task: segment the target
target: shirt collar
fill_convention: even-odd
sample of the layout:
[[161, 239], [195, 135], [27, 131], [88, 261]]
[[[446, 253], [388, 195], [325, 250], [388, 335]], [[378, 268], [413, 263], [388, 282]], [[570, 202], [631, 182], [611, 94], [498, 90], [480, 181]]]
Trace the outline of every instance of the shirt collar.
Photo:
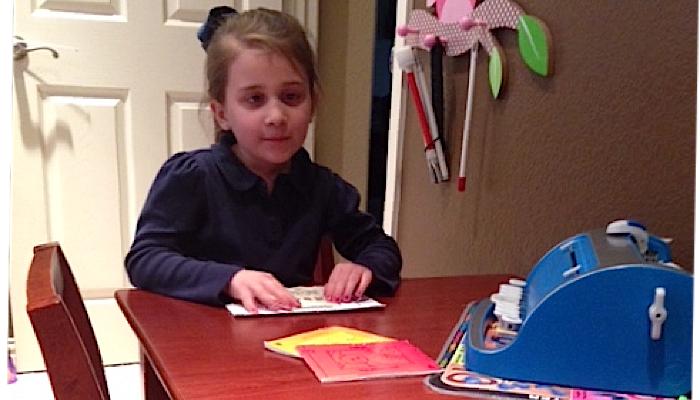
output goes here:
[[226, 180], [233, 189], [240, 191], [246, 191], [250, 189], [255, 185], [259, 178], [243, 165], [231, 150], [231, 146], [235, 143], [235, 138], [230, 134], [222, 134], [218, 142], [211, 147], [215, 155], [218, 168]]
[[[239, 191], [247, 191], [254, 187], [261, 179], [246, 167], [235, 155], [230, 147], [235, 143], [235, 138], [230, 134], [223, 134], [217, 143], [211, 146], [216, 158], [217, 165], [223, 175], [232, 188]], [[280, 174], [277, 179], [277, 184], [281, 183], [281, 180], [287, 180], [297, 191], [303, 195], [308, 196], [312, 179], [312, 164], [308, 152], [303, 147], [293, 155], [289, 173]]]

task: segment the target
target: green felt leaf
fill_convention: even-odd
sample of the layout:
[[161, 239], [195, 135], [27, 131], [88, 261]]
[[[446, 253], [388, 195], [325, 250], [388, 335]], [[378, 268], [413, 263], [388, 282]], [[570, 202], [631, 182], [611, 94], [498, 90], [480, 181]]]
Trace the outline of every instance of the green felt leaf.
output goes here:
[[497, 98], [500, 93], [503, 83], [503, 68], [502, 59], [497, 47], [494, 47], [491, 52], [489, 56], [489, 81], [491, 92], [494, 98]]
[[549, 33], [547, 28], [544, 23], [535, 17], [527, 15], [523, 15], [519, 17], [517, 27], [519, 48], [521, 56], [528, 67], [537, 73], [543, 76], [547, 76], [550, 72], [550, 44]]

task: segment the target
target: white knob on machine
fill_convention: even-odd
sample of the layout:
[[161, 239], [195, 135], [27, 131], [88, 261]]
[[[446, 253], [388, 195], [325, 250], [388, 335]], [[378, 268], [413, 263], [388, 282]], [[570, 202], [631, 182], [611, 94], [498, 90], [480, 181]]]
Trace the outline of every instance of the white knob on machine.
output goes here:
[[649, 235], [643, 225], [629, 220], [616, 220], [607, 225], [606, 233], [610, 235], [623, 234], [629, 234], [634, 238], [641, 253], [642, 254], [646, 254], [648, 247]]
[[664, 306], [665, 294], [665, 288], [659, 287], [655, 289], [654, 301], [648, 310], [649, 317], [651, 324], [651, 331], [650, 336], [652, 340], [659, 340], [661, 337], [663, 324], [667, 317], [667, 311]]

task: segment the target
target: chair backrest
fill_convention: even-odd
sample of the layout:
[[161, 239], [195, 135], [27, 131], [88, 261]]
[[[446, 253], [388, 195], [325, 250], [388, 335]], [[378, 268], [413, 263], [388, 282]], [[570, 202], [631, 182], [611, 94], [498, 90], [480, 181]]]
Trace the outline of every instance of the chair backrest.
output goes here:
[[333, 245], [329, 237], [324, 236], [320, 242], [317, 258], [314, 269], [313, 283], [316, 285], [324, 285], [327, 281], [335, 265], [334, 260]]
[[27, 311], [38, 341], [45, 363], [55, 398], [59, 400], [109, 400], [109, 395], [100, 353], [92, 327], [81, 296], [68, 263], [58, 243], [48, 243], [34, 248], [34, 256], [30, 266], [27, 282]]

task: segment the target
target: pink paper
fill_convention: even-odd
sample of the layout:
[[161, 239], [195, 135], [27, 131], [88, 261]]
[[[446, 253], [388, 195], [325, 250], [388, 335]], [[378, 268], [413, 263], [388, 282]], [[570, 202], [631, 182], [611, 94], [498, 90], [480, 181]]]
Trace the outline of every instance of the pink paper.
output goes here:
[[442, 371], [437, 363], [416, 347], [404, 340], [388, 342], [363, 344], [331, 345], [305, 345], [296, 347], [299, 353], [321, 382], [349, 381], [378, 378], [424, 375]]

